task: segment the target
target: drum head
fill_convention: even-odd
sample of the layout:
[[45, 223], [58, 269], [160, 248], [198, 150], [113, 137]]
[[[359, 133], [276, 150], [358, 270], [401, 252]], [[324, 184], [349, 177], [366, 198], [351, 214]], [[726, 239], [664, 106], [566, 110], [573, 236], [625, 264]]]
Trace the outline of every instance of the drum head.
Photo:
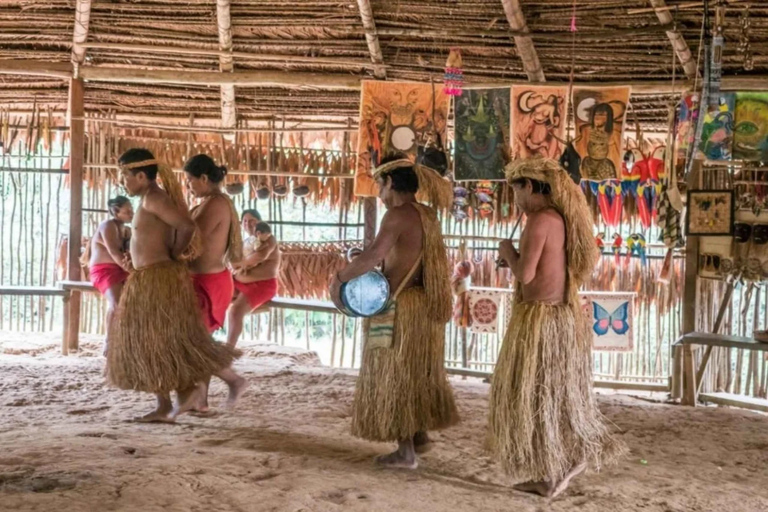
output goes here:
[[378, 314], [385, 308], [389, 298], [389, 284], [386, 278], [379, 271], [372, 271], [351, 280], [343, 285], [341, 291], [341, 300], [345, 307], [355, 316], [369, 317]]

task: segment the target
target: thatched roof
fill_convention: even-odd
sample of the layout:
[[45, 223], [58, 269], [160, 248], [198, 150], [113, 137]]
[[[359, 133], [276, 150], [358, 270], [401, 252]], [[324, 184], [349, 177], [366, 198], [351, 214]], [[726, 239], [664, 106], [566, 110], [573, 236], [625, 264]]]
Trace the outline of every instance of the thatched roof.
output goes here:
[[[658, 0], [580, 0], [576, 2], [577, 25], [575, 52], [571, 34], [572, 0], [519, 0], [546, 81], [567, 81], [573, 67], [575, 81], [640, 83], [672, 80], [673, 50], [667, 30], [677, 29], [696, 60], [699, 46], [702, 10], [694, 1], [666, 0], [673, 22], [664, 26], [651, 6], [665, 3]], [[384, 72], [388, 80], [441, 80], [448, 51], [455, 46], [462, 50], [466, 83], [500, 83], [528, 80], [514, 38], [522, 33], [512, 30], [501, 0], [370, 0]], [[352, 82], [359, 78], [373, 78], [375, 70], [359, 6], [369, 0], [271, 0], [219, 0], [229, 5], [234, 72], [275, 71], [333, 76]], [[216, 0], [129, 0], [92, 0], [83, 69], [98, 68], [151, 69], [219, 72], [219, 42]], [[71, 62], [77, 0], [6, 0], [0, 4], [0, 68], [9, 59], [56, 63], [63, 70]], [[159, 83], [149, 84], [89, 81], [85, 93], [86, 111], [182, 117], [221, 117], [220, 86]], [[236, 86], [237, 113], [240, 120], [286, 116], [293, 118], [318, 117], [340, 121], [357, 117], [359, 93], [346, 85], [329, 90], [310, 78], [302, 90], [292, 86]], [[724, 76], [768, 76], [768, 2], [726, 1]], [[0, 74], [0, 103], [12, 103], [16, 109], [27, 108], [34, 101], [65, 110], [67, 97], [67, 81], [60, 78]], [[632, 102], [640, 122], [658, 127], [665, 123], [668, 94], [648, 94], [647, 89], [633, 95]], [[755, 68], [747, 72], [737, 48], [740, 35], [739, 18], [746, 4], [751, 4], [749, 33]], [[169, 49], [204, 50], [208, 55], [168, 53]], [[686, 78], [680, 59], [673, 60], [678, 81]]]

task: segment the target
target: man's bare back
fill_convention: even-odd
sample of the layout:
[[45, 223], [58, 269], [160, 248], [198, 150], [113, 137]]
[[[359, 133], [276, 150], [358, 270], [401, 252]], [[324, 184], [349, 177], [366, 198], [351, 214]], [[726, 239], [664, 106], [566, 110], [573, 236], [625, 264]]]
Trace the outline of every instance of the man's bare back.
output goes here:
[[563, 219], [557, 211], [550, 208], [527, 215], [526, 228], [521, 236], [520, 249], [522, 259], [527, 258], [526, 249], [534, 244], [533, 237], [543, 237], [543, 246], [535, 270], [533, 279], [522, 285], [523, 300], [550, 303], [560, 303], [564, 301], [565, 297], [566, 278], [565, 227]]
[[[279, 271], [281, 260], [281, 253], [277, 241], [272, 234], [265, 240], [260, 242], [257, 249], [253, 252], [257, 254], [260, 261], [254, 266], [235, 274], [235, 279], [242, 283], [249, 283], [277, 278]], [[251, 255], [246, 255], [247, 258]]]
[[155, 212], [166, 211], [170, 209], [177, 210], [176, 206], [167, 194], [159, 188], [149, 189], [142, 198], [133, 223], [133, 235], [131, 239], [130, 250], [134, 267], [138, 269], [159, 263], [173, 260], [172, 251], [174, 246], [175, 230], [167, 223], [162, 220]]
[[229, 234], [231, 219], [231, 213], [227, 198], [220, 194], [207, 197], [199, 206], [191, 210], [191, 215], [204, 241], [202, 254], [196, 259], [190, 262], [190, 269], [193, 273], [200, 274], [216, 273], [225, 270], [224, 258], [229, 242]]
[[[394, 225], [398, 226], [398, 235], [393, 245], [384, 258], [383, 272], [389, 282], [393, 293], [401, 284], [421, 254], [423, 246], [423, 231], [420, 214], [414, 205], [409, 203], [388, 210], [387, 214]], [[421, 263], [410, 283], [406, 283], [404, 289], [420, 285], [422, 280]]]
[[104, 264], [115, 264], [123, 266], [124, 242], [130, 238], [130, 230], [115, 219], [109, 219], [102, 222], [93, 236], [90, 242], [91, 255], [89, 261], [89, 266]]

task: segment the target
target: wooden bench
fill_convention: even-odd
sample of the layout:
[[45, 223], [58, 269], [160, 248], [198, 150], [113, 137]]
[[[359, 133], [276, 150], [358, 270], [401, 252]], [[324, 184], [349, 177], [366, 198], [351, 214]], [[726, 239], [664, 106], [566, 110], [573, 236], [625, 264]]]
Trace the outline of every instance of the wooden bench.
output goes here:
[[[64, 325], [62, 339], [62, 354], [67, 355], [69, 350], [77, 350], [79, 343], [79, 327], [70, 329], [69, 324], [71, 318], [76, 316], [77, 324], [79, 324], [79, 308], [75, 315], [71, 307], [71, 297], [73, 293], [96, 293], [97, 289], [88, 281], [63, 281], [59, 283], [61, 289], [55, 289], [58, 295], [62, 295], [64, 299]], [[266, 313], [271, 309], [289, 309], [303, 311], [329, 313], [339, 313], [331, 301], [324, 301], [307, 299], [279, 298], [273, 299], [252, 312], [252, 314]]]
[[15, 286], [2, 286], [0, 289], [0, 295], [21, 296], [64, 296], [65, 292], [61, 288], [55, 287], [37, 287]]
[[719, 347], [768, 352], [768, 343], [760, 342], [752, 338], [719, 334], [696, 332], [692, 332], [682, 336], [674, 343], [674, 347], [690, 346], [694, 345], [707, 347], [704, 355], [698, 369], [694, 368], [689, 371], [683, 371], [684, 385], [689, 389], [693, 389], [693, 403], [688, 405], [695, 405], [699, 395], [699, 391], [703, 377], [709, 362], [711, 353], [714, 347]]

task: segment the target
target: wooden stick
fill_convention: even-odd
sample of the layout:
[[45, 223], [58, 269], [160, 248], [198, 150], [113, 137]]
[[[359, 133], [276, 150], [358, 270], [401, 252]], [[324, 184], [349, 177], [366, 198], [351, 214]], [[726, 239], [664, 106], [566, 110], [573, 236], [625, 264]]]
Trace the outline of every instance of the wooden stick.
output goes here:
[[[714, 327], [712, 331], [714, 334], [718, 334], [722, 326], [726, 311], [727, 311], [730, 304], [734, 289], [734, 283], [730, 282], [727, 286], [724, 296], [718, 311]], [[709, 345], [706, 349], [698, 370], [696, 377], [697, 394], [700, 391], [704, 373], [706, 369], [712, 352], [713, 346]], [[751, 289], [748, 295], [751, 297]]]
[[[81, 270], [79, 261], [82, 232], [83, 181], [84, 138], [84, 125], [82, 121], [73, 120], [67, 123], [72, 127], [70, 135], [70, 207], [68, 269], [67, 276], [69, 280], [81, 280]], [[70, 317], [68, 337], [70, 349], [77, 351], [79, 344], [80, 310], [80, 302], [81, 296], [79, 292], [74, 292], [70, 301]], [[69, 95], [69, 117], [82, 117], [84, 106], [84, 83], [82, 79], [71, 79], [70, 84]]]

